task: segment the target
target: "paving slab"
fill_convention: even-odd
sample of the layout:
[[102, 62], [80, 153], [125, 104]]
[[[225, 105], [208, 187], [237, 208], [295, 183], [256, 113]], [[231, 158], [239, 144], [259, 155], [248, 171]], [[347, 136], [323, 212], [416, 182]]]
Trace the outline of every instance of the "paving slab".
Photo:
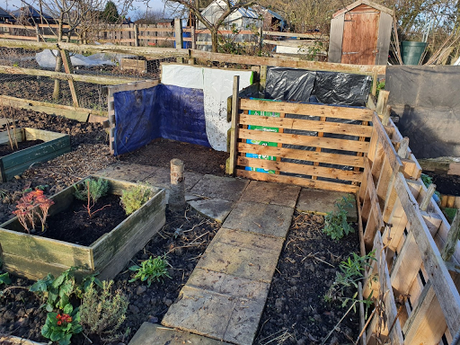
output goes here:
[[353, 198], [353, 207], [348, 210], [348, 221], [353, 222], [357, 222], [357, 217], [356, 200], [355, 195], [347, 193], [322, 190], [317, 190], [305, 188], [302, 188], [296, 207], [298, 211], [303, 212], [310, 212], [319, 214], [324, 215], [337, 209], [335, 202], [340, 200], [344, 197], [351, 195]]
[[221, 228], [201, 258], [196, 267], [201, 269], [219, 272], [238, 277], [243, 278], [270, 283], [277, 264], [279, 255], [281, 251], [284, 239], [275, 237], [271, 237], [244, 231]]
[[187, 202], [188, 201], [189, 205], [202, 214], [219, 222], [223, 224], [223, 222], [231, 211], [233, 206], [233, 202], [232, 201], [217, 199], [213, 199], [191, 200], [186, 197]]
[[194, 345], [220, 345], [229, 344], [217, 340], [198, 335], [169, 328], [156, 324], [144, 322], [129, 343], [129, 345], [181, 345], [185, 344]]
[[289, 185], [285, 184], [259, 181], [251, 181], [244, 191], [240, 201], [249, 202], [254, 202], [284, 206], [294, 208], [296, 205], [297, 199], [301, 189], [300, 186]]
[[242, 230], [271, 236], [275, 236], [285, 238], [289, 229], [294, 209], [290, 207], [252, 202], [238, 202], [223, 224], [226, 228]]
[[191, 189], [190, 193], [197, 196], [232, 201], [236, 201], [240, 198], [243, 191], [249, 183], [249, 181], [245, 180], [228, 177], [222, 177], [211, 175], [204, 175], [202, 179]]
[[134, 182], [142, 181], [150, 175], [156, 169], [155, 167], [136, 164], [117, 163], [110, 165], [96, 173], [98, 175], [103, 176], [111, 178]]

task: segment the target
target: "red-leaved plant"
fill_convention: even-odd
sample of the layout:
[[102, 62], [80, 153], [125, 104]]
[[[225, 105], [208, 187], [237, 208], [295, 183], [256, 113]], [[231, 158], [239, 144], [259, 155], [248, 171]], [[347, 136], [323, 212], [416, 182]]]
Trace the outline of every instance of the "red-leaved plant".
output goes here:
[[31, 230], [35, 230], [35, 221], [36, 217], [40, 219], [42, 230], [44, 232], [46, 220], [50, 206], [54, 204], [54, 202], [44, 195], [43, 190], [37, 189], [24, 194], [21, 198], [16, 205], [16, 210], [12, 212], [18, 217], [18, 220], [23, 227], [29, 234]]

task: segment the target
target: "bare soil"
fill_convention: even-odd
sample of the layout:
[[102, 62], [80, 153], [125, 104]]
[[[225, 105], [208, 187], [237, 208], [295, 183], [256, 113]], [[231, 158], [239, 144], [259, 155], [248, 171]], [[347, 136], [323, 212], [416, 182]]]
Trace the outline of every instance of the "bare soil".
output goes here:
[[17, 147], [16, 148], [13, 143], [13, 148], [13, 150], [9, 144], [5, 145], [0, 145], [0, 157], [2, 157], [17, 151], [43, 143], [43, 140], [29, 140], [27, 141], [22, 141], [17, 143]]

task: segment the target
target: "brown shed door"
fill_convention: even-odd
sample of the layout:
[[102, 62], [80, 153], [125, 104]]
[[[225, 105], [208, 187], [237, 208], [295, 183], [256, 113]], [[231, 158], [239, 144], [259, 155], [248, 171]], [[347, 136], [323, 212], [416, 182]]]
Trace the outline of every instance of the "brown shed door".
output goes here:
[[344, 63], [351, 64], [374, 65], [376, 61], [378, 32], [379, 12], [373, 8], [366, 5], [360, 5], [351, 11], [346, 13], [344, 19], [345, 19], [344, 23], [342, 47], [342, 55], [341, 62]]

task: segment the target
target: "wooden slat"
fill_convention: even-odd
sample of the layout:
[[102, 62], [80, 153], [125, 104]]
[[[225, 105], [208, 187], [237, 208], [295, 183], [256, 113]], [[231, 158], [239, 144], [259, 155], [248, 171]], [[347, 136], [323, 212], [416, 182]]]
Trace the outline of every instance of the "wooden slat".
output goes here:
[[351, 120], [369, 121], [373, 121], [373, 111], [367, 109], [351, 108], [323, 105], [305, 104], [297, 103], [275, 102], [259, 100], [242, 99], [240, 106], [242, 110], [254, 110], [272, 112], [279, 112], [323, 117], [327, 117]]
[[242, 153], [253, 153], [255, 154], [273, 156], [283, 158], [292, 159], [338, 165], [358, 167], [363, 168], [365, 158], [349, 155], [330, 153], [318, 152], [305, 150], [258, 145], [243, 143], [238, 143], [238, 151]]
[[312, 131], [329, 133], [345, 135], [365, 137], [371, 137], [372, 127], [368, 126], [348, 124], [333, 122], [319, 121], [299, 119], [289, 118], [280, 118], [263, 116], [249, 115], [242, 115], [241, 118], [240, 123], [246, 125], [250, 125], [281, 128], [286, 129], [290, 129]]
[[398, 171], [402, 170], [403, 165], [392, 144], [390, 139], [377, 115], [373, 112], [373, 125], [379, 137], [379, 142], [380, 142], [393, 170]]
[[412, 194], [409, 192], [409, 188], [402, 173], [399, 174], [395, 182], [395, 186], [400, 200], [408, 219], [412, 229], [418, 229], [413, 231], [417, 243], [422, 254], [423, 262], [435, 290], [435, 292], [441, 305], [444, 315], [448, 315], [447, 324], [450, 332], [454, 334], [460, 329], [460, 296], [442, 259], [439, 251], [419, 211], [414, 205], [417, 205], [416, 201]]
[[[371, 246], [375, 237], [376, 232], [383, 227], [383, 222], [378, 199], [377, 192], [375, 188], [372, 176], [370, 170], [368, 162], [366, 160], [363, 179], [366, 180], [366, 187], [368, 192], [369, 200], [369, 211], [374, 213], [374, 217], [376, 218], [376, 222], [372, 223], [368, 222], [365, 231], [364, 236], [364, 240], [367, 246]], [[363, 208], [363, 213], [366, 212]]]
[[238, 165], [242, 166], [279, 171], [289, 173], [313, 176], [317, 176], [332, 179], [360, 182], [362, 178], [362, 172], [351, 171], [325, 167], [309, 165], [304, 165], [293, 163], [281, 162], [255, 158], [241, 157], [238, 157]]
[[290, 176], [262, 173], [237, 169], [237, 176], [261, 181], [276, 182], [288, 184], [293, 184], [309, 188], [319, 189], [352, 193], [356, 193], [359, 187], [354, 185], [347, 185], [345, 184], [318, 180], [314, 180]]
[[303, 146], [312, 147], [319, 147], [323, 148], [348, 151], [365, 152], [367, 151], [369, 144], [366, 142], [361, 142], [357, 141], [332, 138], [324, 138], [303, 135], [280, 133], [276, 133], [244, 129], [240, 129], [239, 134], [239, 139], [248, 139], [265, 141], [279, 143]]

